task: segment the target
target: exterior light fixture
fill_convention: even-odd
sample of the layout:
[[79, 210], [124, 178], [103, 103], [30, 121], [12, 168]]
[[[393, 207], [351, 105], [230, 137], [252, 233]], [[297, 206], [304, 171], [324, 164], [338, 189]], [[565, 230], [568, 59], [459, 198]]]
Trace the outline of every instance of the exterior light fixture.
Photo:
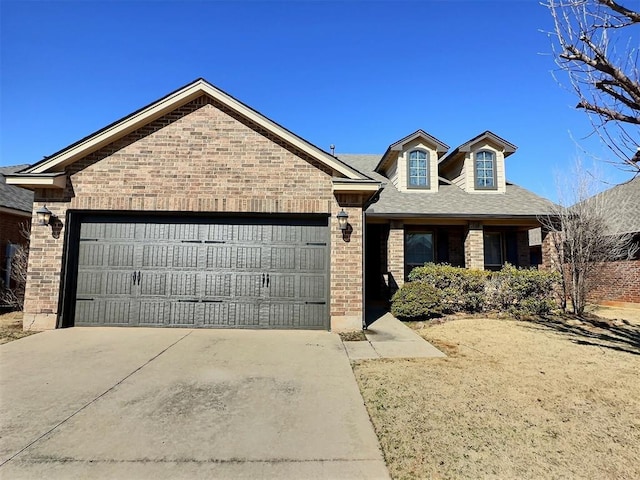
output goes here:
[[337, 218], [339, 227], [343, 232], [347, 230], [348, 224], [348, 215], [343, 209], [337, 214]]
[[52, 213], [45, 205], [36, 211], [37, 219], [38, 221], [38, 225], [43, 226], [49, 225]]

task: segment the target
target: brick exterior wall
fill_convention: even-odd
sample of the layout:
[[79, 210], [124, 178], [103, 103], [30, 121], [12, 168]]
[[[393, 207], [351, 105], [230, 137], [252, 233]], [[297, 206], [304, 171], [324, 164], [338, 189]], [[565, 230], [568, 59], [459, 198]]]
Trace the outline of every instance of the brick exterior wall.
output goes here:
[[[362, 251], [363, 253], [364, 226], [362, 219], [362, 202], [359, 195], [342, 195], [338, 197], [340, 204], [334, 203], [330, 227], [332, 247], [331, 258], [331, 305], [332, 329], [337, 331], [362, 329], [363, 312], [364, 268]], [[342, 208], [348, 215], [348, 229], [343, 233], [337, 226], [336, 216]]]
[[484, 246], [483, 225], [478, 222], [469, 222], [469, 226], [467, 232], [464, 243], [465, 263], [466, 268], [473, 269], [484, 270]]
[[400, 287], [404, 284], [405, 267], [404, 258], [404, 223], [393, 220], [390, 224], [390, 228], [387, 246], [387, 251], [388, 271], [390, 275], [389, 282], [390, 293], [392, 294]]
[[[272, 213], [330, 213], [334, 216], [342, 207], [332, 193], [331, 172], [323, 165], [285, 144], [279, 139], [245, 120], [208, 97], [203, 96], [67, 167], [68, 181], [65, 191], [39, 190], [35, 192], [34, 212], [44, 204], [63, 222], [68, 209], [133, 211]], [[37, 227], [33, 229], [25, 307], [25, 328], [54, 328], [57, 315], [64, 233], [61, 225], [56, 229]], [[349, 243], [343, 241], [334, 217], [329, 220], [332, 237], [331, 267], [331, 316], [341, 328], [360, 327], [362, 314], [362, 229], [360, 208], [350, 204], [347, 211], [354, 230]]]
[[559, 235], [558, 233], [548, 232], [543, 229], [541, 233], [542, 241], [541, 245], [542, 257], [542, 263], [540, 266], [541, 269], [549, 269], [556, 268], [557, 261], [558, 257], [558, 253], [555, 246], [557, 242], [554, 241], [554, 235]]
[[640, 259], [634, 260], [610, 262], [600, 264], [595, 278], [595, 282], [593, 288], [588, 296], [589, 300], [595, 303], [635, 303], [640, 304]]

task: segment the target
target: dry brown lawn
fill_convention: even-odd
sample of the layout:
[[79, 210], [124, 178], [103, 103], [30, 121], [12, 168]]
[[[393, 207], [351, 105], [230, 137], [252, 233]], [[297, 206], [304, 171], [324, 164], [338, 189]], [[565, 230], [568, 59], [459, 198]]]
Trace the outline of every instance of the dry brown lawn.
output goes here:
[[354, 370], [393, 479], [434, 478], [476, 479], [483, 478], [525, 479], [558, 478], [613, 479], [640, 479], [640, 323], [621, 321], [612, 322], [593, 318], [583, 323], [560, 318], [542, 323], [484, 319], [460, 319], [422, 328], [418, 332], [450, 356], [444, 359], [374, 360], [354, 364]]
[[31, 331], [23, 331], [22, 318], [22, 312], [10, 312], [12, 313], [0, 314], [0, 344], [2, 344], [28, 336], [39, 332]]

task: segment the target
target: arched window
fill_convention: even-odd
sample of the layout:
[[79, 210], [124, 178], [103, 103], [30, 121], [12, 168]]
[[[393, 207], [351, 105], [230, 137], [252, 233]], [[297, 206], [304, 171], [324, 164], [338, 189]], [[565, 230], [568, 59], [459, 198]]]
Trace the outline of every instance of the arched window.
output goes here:
[[475, 174], [475, 185], [477, 189], [497, 189], [496, 174], [496, 169], [495, 154], [490, 151], [480, 151], [475, 154], [475, 166], [474, 170]]
[[408, 188], [429, 188], [429, 156], [427, 152], [420, 150], [414, 150], [409, 153], [408, 172]]

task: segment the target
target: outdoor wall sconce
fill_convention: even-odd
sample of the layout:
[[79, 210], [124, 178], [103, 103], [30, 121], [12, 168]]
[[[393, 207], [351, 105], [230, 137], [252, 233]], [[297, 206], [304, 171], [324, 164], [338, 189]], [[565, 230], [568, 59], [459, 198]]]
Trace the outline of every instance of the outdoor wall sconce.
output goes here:
[[43, 226], [49, 225], [52, 214], [52, 213], [45, 205], [36, 211], [38, 225]]
[[348, 214], [342, 209], [337, 215], [338, 225], [341, 231], [345, 232], [347, 230], [348, 226]]

